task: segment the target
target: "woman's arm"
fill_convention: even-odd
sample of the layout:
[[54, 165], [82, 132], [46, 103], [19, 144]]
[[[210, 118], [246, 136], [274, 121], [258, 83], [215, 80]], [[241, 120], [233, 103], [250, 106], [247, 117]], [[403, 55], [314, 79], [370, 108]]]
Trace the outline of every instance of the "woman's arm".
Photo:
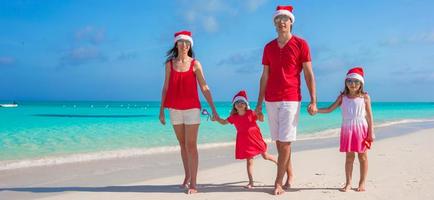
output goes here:
[[342, 95], [339, 95], [333, 104], [331, 105], [327, 108], [320, 108], [318, 109], [318, 113], [329, 113], [333, 111], [339, 106], [341, 105], [342, 101]]
[[168, 61], [165, 65], [165, 77], [164, 84], [162, 90], [161, 102], [160, 109], [159, 119], [161, 123], [161, 124], [165, 125], [166, 122], [165, 121], [164, 107], [163, 105], [166, 97], [168, 86], [168, 84], [170, 76], [170, 64]]
[[369, 141], [373, 141], [374, 135], [374, 131], [373, 126], [374, 128], [373, 116], [372, 112], [370, 96], [367, 94], [364, 95], [365, 103], [366, 114], [366, 118], [368, 125], [368, 136], [367, 140]]
[[202, 67], [199, 61], [196, 60], [195, 63], [194, 68], [197, 79], [202, 93], [207, 101], [212, 110], [213, 115], [212, 120], [216, 120], [220, 118], [219, 117], [215, 107], [209, 87], [206, 82], [204, 77]]

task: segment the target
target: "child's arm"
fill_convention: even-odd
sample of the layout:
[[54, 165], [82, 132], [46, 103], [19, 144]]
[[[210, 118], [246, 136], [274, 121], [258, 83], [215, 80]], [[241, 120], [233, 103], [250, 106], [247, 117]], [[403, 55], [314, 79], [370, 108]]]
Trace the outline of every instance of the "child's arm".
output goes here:
[[320, 108], [318, 109], [318, 113], [329, 113], [336, 109], [337, 107], [341, 105], [342, 99], [342, 95], [343, 94], [339, 95], [334, 103], [327, 108]]
[[215, 120], [218, 121], [220, 124], [225, 125], [229, 123], [226, 119], [218, 118]]
[[366, 117], [366, 118], [368, 125], [368, 135], [367, 140], [369, 141], [373, 141], [374, 135], [373, 137], [374, 131], [373, 127], [374, 127], [373, 117], [371, 105], [371, 101], [369, 95], [367, 94], [366, 93], [364, 97], [365, 101]]

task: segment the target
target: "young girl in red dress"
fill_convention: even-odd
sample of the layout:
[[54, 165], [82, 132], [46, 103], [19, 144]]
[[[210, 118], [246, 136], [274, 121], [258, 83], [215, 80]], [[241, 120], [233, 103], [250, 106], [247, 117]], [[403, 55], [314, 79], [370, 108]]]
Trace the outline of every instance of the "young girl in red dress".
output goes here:
[[254, 111], [250, 109], [247, 99], [247, 95], [245, 91], [241, 91], [235, 95], [232, 101], [233, 105], [233, 108], [230, 115], [226, 120], [219, 118], [217, 120], [220, 124], [225, 125], [229, 123], [234, 125], [237, 131], [236, 141], [235, 156], [236, 159], [246, 159], [247, 163], [247, 171], [249, 182], [245, 187], [249, 189], [254, 188], [253, 174], [252, 176], [253, 168], [253, 158], [257, 155], [261, 154], [265, 160], [269, 160], [277, 164], [276, 159], [271, 155], [267, 153], [267, 145], [263, 139], [258, 124], [257, 126], [256, 120], [263, 121], [263, 115], [257, 115]]

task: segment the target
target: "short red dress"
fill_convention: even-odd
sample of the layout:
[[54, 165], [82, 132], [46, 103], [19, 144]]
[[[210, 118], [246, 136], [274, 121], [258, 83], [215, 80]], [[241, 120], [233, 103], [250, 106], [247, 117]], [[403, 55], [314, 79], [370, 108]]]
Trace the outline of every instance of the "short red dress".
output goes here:
[[237, 159], [243, 159], [252, 158], [257, 155], [266, 152], [267, 148], [267, 145], [263, 139], [260, 129], [256, 122], [257, 116], [255, 112], [251, 110], [247, 110], [245, 114], [242, 116], [235, 114], [227, 118], [228, 122], [235, 125], [237, 132], [236, 140], [235, 157]]

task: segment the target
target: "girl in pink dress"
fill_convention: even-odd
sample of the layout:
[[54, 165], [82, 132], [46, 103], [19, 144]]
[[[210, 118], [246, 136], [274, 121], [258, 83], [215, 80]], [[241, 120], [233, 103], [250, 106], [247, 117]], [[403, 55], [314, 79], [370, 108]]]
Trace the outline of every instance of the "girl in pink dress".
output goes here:
[[236, 142], [235, 155], [236, 159], [246, 159], [247, 163], [247, 171], [249, 182], [245, 187], [249, 189], [254, 188], [253, 174], [252, 176], [253, 166], [253, 158], [257, 155], [261, 154], [264, 159], [269, 160], [277, 164], [276, 159], [271, 155], [267, 153], [267, 145], [263, 139], [258, 124], [257, 126], [256, 120], [263, 121], [263, 115], [257, 115], [254, 111], [250, 110], [247, 99], [246, 91], [241, 91], [235, 95], [232, 102], [233, 104], [233, 108], [230, 116], [226, 120], [218, 118], [217, 121], [223, 125], [230, 123], [235, 125], [237, 131]]
[[351, 184], [353, 165], [355, 157], [355, 153], [358, 153], [358, 157], [360, 164], [360, 178], [359, 185], [356, 191], [365, 191], [365, 184], [368, 168], [367, 149], [370, 149], [374, 137], [373, 128], [373, 118], [371, 106], [371, 101], [369, 95], [363, 90], [364, 80], [364, 75], [362, 67], [355, 67], [357, 68], [350, 69], [345, 80], [345, 89], [333, 104], [327, 108], [318, 109], [318, 113], [328, 113], [333, 111], [340, 105], [343, 119], [341, 128], [340, 141], [340, 152], [346, 152], [345, 172], [346, 176], [346, 183], [342, 190], [346, 192], [351, 188]]

